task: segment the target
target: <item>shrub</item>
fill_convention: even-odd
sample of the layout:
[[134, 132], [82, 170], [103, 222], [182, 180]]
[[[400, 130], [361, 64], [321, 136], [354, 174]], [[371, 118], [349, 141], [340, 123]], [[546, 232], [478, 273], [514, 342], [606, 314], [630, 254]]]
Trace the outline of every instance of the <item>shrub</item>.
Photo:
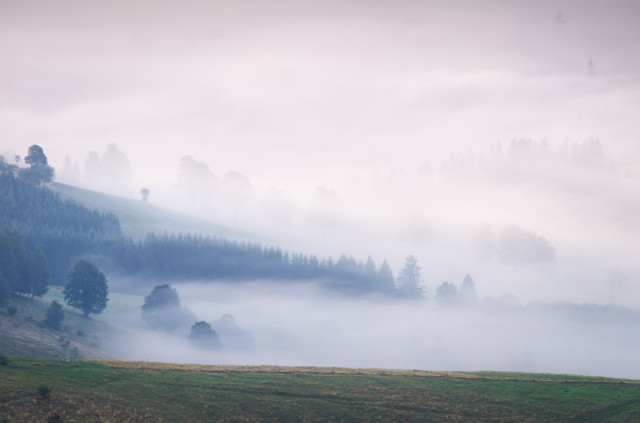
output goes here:
[[17, 311], [17, 308], [12, 304], [8, 306], [7, 309], [8, 314], [11, 316], [15, 315]]
[[63, 421], [59, 414], [55, 413], [50, 415], [49, 415], [47, 419], [47, 423], [62, 423]]
[[61, 305], [55, 300], [51, 302], [51, 303], [47, 310], [45, 319], [44, 319], [43, 323], [47, 326], [54, 329], [60, 329], [61, 323], [64, 318], [64, 312]]
[[39, 387], [37, 393], [39, 398], [40, 397], [46, 399], [48, 399], [51, 391], [47, 386], [42, 385], [42, 386]]
[[5, 355], [0, 355], [0, 365], [4, 365], [3, 366], [8, 364], [8, 357]]
[[76, 335], [80, 337], [84, 337], [85, 335], [83, 331], [81, 330], [77, 330], [76, 333]]

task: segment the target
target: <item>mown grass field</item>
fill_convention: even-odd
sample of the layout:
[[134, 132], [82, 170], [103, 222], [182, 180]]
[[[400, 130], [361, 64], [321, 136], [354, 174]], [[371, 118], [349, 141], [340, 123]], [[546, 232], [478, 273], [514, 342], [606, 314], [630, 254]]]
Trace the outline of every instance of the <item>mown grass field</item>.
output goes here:
[[[9, 356], [6, 365], [0, 365], [0, 422], [46, 421], [47, 417], [57, 413], [64, 422], [191, 421], [464, 421], [630, 422], [640, 421], [640, 381], [538, 374], [500, 373], [447, 373], [366, 369], [216, 366], [180, 365], [138, 362], [104, 362], [70, 361]], [[47, 399], [37, 394], [41, 385], [51, 389]]]

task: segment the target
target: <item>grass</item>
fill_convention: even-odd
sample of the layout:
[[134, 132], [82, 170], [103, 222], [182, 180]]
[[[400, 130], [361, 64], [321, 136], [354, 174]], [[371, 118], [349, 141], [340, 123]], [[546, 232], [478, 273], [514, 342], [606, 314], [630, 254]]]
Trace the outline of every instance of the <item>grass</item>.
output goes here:
[[0, 354], [22, 355], [55, 358], [97, 358], [114, 357], [104, 348], [110, 345], [110, 339], [116, 335], [116, 328], [101, 320], [84, 318], [80, 312], [65, 305], [63, 308], [65, 315], [59, 330], [48, 327], [43, 323], [47, 308], [53, 299], [65, 304], [60, 287], [50, 287], [48, 293], [42, 298], [29, 298], [22, 296], [9, 298], [9, 305], [15, 308], [16, 312], [12, 315], [7, 311], [8, 307], [0, 308]]
[[[0, 421], [45, 421], [47, 416], [57, 413], [65, 421], [284, 421], [532, 421], [562, 422], [579, 421], [640, 421], [640, 381], [580, 377], [559, 375], [536, 375], [512, 373], [446, 373], [415, 371], [298, 367], [251, 367], [176, 365], [159, 363], [66, 361], [9, 356], [7, 366], [0, 366]], [[50, 389], [48, 398], [38, 397], [38, 389], [44, 386]]]
[[163, 209], [139, 200], [112, 195], [55, 182], [49, 185], [50, 189], [58, 193], [64, 198], [72, 199], [90, 209], [94, 209], [103, 212], [111, 212], [118, 217], [124, 234], [135, 239], [144, 239], [148, 233], [162, 234], [167, 233], [195, 233], [212, 236], [220, 236], [235, 239], [257, 239], [256, 235], [242, 230], [200, 218]]

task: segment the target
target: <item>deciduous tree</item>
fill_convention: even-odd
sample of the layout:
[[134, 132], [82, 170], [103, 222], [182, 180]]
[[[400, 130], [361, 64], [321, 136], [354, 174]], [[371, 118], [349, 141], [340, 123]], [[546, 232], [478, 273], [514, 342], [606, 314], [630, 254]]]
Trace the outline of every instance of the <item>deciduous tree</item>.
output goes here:
[[90, 313], [100, 314], [106, 306], [108, 299], [108, 289], [106, 277], [94, 264], [89, 261], [84, 259], [76, 261], [68, 276], [68, 283], [65, 287], [64, 292], [64, 297], [67, 304], [82, 311], [86, 318]]
[[209, 348], [215, 348], [220, 346], [220, 342], [218, 334], [212, 328], [210, 324], [205, 321], [199, 321], [191, 326], [190, 340], [200, 347]]

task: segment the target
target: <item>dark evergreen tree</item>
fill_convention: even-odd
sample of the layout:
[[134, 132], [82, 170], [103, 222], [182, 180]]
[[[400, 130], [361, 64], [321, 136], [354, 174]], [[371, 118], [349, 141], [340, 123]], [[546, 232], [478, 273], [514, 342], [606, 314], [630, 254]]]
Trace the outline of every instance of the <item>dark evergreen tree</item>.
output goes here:
[[49, 272], [46, 258], [41, 250], [36, 248], [34, 251], [26, 252], [23, 256], [23, 261], [20, 267], [21, 272], [21, 288], [20, 292], [28, 295], [40, 297], [47, 293], [48, 287]]
[[60, 329], [60, 326], [64, 318], [64, 312], [61, 304], [54, 300], [47, 309], [46, 316], [43, 322], [46, 326], [56, 329]]
[[0, 269], [0, 306], [4, 306], [6, 302], [10, 295], [10, 287], [9, 282], [6, 277], [5, 278]]
[[401, 295], [408, 297], [420, 297], [424, 295], [424, 289], [421, 284], [422, 284], [421, 273], [420, 275], [421, 268], [417, 263], [416, 259], [413, 255], [409, 255], [406, 259], [405, 266], [401, 269], [397, 280], [398, 284], [398, 289]]
[[11, 293], [15, 295], [21, 293], [22, 289], [22, 281], [20, 271], [21, 264], [25, 254], [23, 238], [17, 230], [4, 225], [0, 234], [0, 269], [8, 282]]
[[395, 283], [392, 271], [386, 260], [383, 260], [377, 275], [378, 285], [378, 291], [390, 293], [396, 291]]
[[75, 263], [68, 276], [68, 283], [65, 287], [64, 292], [64, 297], [67, 304], [75, 308], [81, 309], [86, 318], [90, 313], [99, 314], [106, 308], [108, 291], [107, 281], [103, 273], [92, 263], [84, 259], [80, 259]]
[[468, 273], [463, 280], [460, 289], [460, 294], [464, 303], [468, 304], [472, 304], [477, 302], [477, 294], [476, 290], [475, 285], [471, 276]]

